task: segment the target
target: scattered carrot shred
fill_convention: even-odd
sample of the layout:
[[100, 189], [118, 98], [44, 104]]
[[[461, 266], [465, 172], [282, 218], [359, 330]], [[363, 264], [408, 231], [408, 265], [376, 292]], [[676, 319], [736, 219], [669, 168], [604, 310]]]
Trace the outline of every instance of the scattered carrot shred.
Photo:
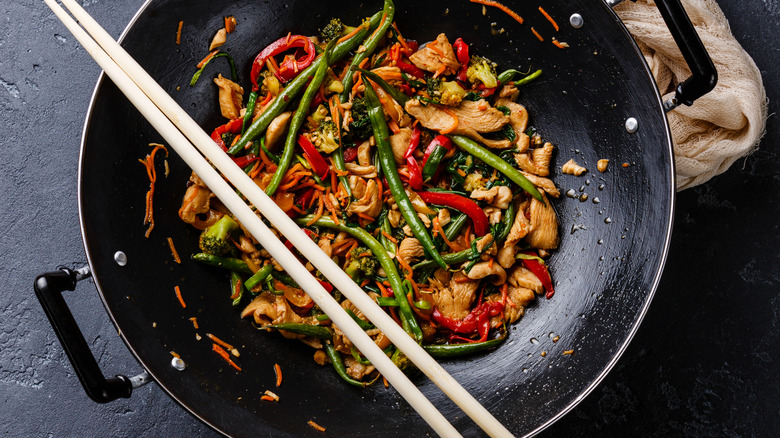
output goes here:
[[200, 69], [204, 65], [213, 57], [219, 52], [219, 49], [216, 49], [211, 52], [196, 65], [196, 68]]
[[177, 264], [181, 264], [181, 260], [175, 247], [173, 241], [171, 237], [168, 237], [167, 239], [172, 255], [174, 259]]
[[557, 47], [561, 49], [565, 49], [569, 47], [569, 45], [568, 44], [564, 42], [560, 42], [555, 38], [553, 36], [552, 41], [552, 43]]
[[311, 427], [321, 432], [325, 432], [326, 430], [326, 428], [318, 424], [312, 420], [309, 420], [308, 423]]
[[261, 400], [269, 401], [278, 402], [280, 399], [278, 395], [269, 390], [266, 390], [261, 398]]
[[563, 355], [572, 355], [574, 352], [574, 350], [565, 350], [563, 353]]
[[233, 355], [237, 357], [240, 355], [237, 349], [231, 345], [212, 334], [210, 333], [206, 333], [206, 336], [214, 342], [225, 348], [230, 351]]
[[226, 362], [238, 371], [243, 371], [230, 357], [227, 351], [217, 344], [213, 342], [212, 346], [212, 350], [222, 357]]
[[199, 324], [198, 326], [197, 318], [196, 317], [192, 317], [188, 319], [192, 322], [195, 329], [199, 329]]
[[554, 28], [556, 32], [559, 31], [559, 26], [556, 22], [543, 8], [544, 7], [539, 6], [539, 10], [546, 19], [551, 23]]
[[383, 375], [382, 380], [383, 378], [383, 383], [385, 388], [389, 388], [389, 383], [385, 377]]
[[168, 156], [168, 151], [163, 145], [155, 143], [150, 143], [149, 146], [153, 147], [153, 151], [144, 158], [146, 159], [138, 159], [145, 167], [150, 183], [150, 187], [146, 194], [145, 205], [144, 225], [149, 225], [145, 233], [145, 237], [148, 238], [154, 226], [153, 211], [153, 197], [155, 188], [156, 176], [156, 171], [154, 167], [154, 159], [157, 152], [162, 148]]
[[180, 45], [181, 41], [181, 37], [183, 25], [183, 21], [179, 21], [176, 34], [176, 45]]
[[544, 40], [544, 39], [532, 26], [531, 29], [532, 33], [536, 36], [538, 40], [543, 42]]
[[182, 308], [186, 308], [186, 304], [182, 296], [182, 294], [179, 286], [177, 284], [174, 289], [175, 289], [176, 295], [182, 307]]
[[364, 24], [355, 28], [349, 33], [341, 37], [337, 42], [337, 43], [341, 43], [349, 39], [355, 35], [364, 28]]
[[280, 387], [282, 383], [282, 371], [280, 366], [277, 362], [274, 365], [274, 370], [276, 378], [276, 387]]
[[173, 357], [177, 358], [181, 358], [179, 354], [174, 351], [170, 351], [170, 353]]
[[515, 12], [506, 6], [501, 3], [497, 1], [491, 0], [470, 0], [470, 2], [498, 8], [499, 9], [507, 14], [514, 19], [519, 23], [522, 24], [524, 20]]

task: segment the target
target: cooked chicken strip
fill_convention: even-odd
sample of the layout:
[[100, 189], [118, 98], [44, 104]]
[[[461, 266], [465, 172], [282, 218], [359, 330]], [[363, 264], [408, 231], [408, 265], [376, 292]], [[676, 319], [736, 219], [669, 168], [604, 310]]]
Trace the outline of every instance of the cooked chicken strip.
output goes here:
[[499, 110], [490, 106], [485, 100], [475, 101], [464, 100], [458, 107], [448, 107], [446, 111], [435, 104], [429, 104], [425, 105], [417, 99], [410, 99], [405, 106], [406, 112], [418, 119], [425, 128], [441, 132], [449, 129], [457, 121], [457, 127], [449, 133], [468, 137], [491, 148], [510, 148], [512, 144], [508, 139], [496, 140], [486, 139], [479, 134], [501, 130], [511, 119]]

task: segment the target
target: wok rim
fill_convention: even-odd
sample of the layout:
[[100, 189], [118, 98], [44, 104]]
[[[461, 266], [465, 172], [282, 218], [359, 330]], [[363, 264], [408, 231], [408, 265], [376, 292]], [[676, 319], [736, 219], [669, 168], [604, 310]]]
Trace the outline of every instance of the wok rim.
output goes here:
[[[625, 25], [612, 8], [603, 0], [598, 0], [599, 7], [606, 8], [618, 25], [624, 37], [628, 39], [635, 53], [640, 60], [647, 79], [652, 83], [655, 96], [655, 104], [662, 115], [663, 127], [666, 139], [666, 148], [670, 158], [668, 167], [670, 184], [668, 196], [669, 202], [668, 208], [669, 214], [658, 266], [645, 299], [623, 341], [599, 374], [572, 399], [564, 408], [524, 436], [531, 437], [540, 433], [552, 425], [572, 410], [597, 388], [618, 362], [633, 339], [646, 315], [659, 285], [666, 263], [671, 242], [676, 202], [676, 168], [671, 130], [666, 113], [663, 108], [663, 100], [650, 68], [635, 41]], [[83, 172], [88, 130], [94, 115], [94, 109], [99, 93], [107, 77], [105, 72], [101, 70], [89, 101], [82, 130], [79, 151], [77, 183], [77, 196], [80, 230], [90, 272], [94, 273], [94, 266], [89, 247], [90, 239], [87, 235], [84, 216]], [[125, 345], [145, 371], [149, 373], [160, 388], [190, 414], [219, 434], [229, 436], [226, 432], [192, 409], [187, 401], [175, 395], [145, 363], [136, 350], [126, 337], [109, 306], [104, 293], [100, 278], [93, 275], [92, 277], [100, 299], [111, 321]], [[145, 0], [122, 31], [116, 41], [121, 44], [127, 35], [145, 11], [155, 0]]]

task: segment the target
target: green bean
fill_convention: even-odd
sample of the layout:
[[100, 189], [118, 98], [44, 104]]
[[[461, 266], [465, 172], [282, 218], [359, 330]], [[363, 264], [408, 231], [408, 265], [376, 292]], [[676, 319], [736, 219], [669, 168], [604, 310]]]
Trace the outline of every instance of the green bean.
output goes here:
[[218, 256], [205, 253], [192, 254], [191, 258], [196, 261], [209, 265], [240, 273], [249, 274], [253, 273], [247, 264], [243, 260], [235, 258]]
[[[323, 217], [311, 224], [316, 226], [335, 229], [346, 232], [361, 241], [374, 255], [387, 275], [387, 277], [399, 306], [402, 317], [402, 325], [405, 331], [411, 335], [417, 342], [421, 342], [422, 338], [422, 332], [404, 292], [403, 282], [394, 263], [383, 246], [369, 233], [361, 228], [345, 226], [343, 223], [337, 224], [330, 218]], [[294, 220], [300, 225], [307, 224], [314, 216], [306, 216]]]
[[[444, 261], [449, 265], [460, 263], [471, 260], [476, 260], [481, 254], [480, 252], [476, 252], [472, 247], [458, 252], [445, 254], [443, 257]], [[430, 268], [436, 266], [435, 262], [431, 260], [424, 260], [411, 267], [413, 270]], [[483, 252], [488, 249], [489, 245], [483, 247]], [[472, 241], [475, 242], [481, 239], [481, 238]]]
[[355, 54], [350, 64], [345, 73], [343, 82], [344, 90], [340, 96], [341, 103], [346, 103], [349, 99], [353, 82], [353, 74], [363, 60], [371, 56], [377, 47], [380, 41], [384, 39], [387, 32], [393, 21], [395, 11], [395, 7], [392, 0], [384, 0], [382, 15], [385, 19], [380, 23], [379, 28], [361, 45], [365, 50]]
[[378, 156], [384, 170], [385, 176], [394, 199], [407, 223], [427, 254], [442, 268], [446, 266], [428, 231], [414, 209], [406, 193], [398, 172], [393, 152], [389, 140], [389, 134], [384, 112], [380, 104], [377, 96], [369, 82], [365, 81], [365, 95], [369, 114], [374, 132], [374, 137], [376, 141]]
[[271, 273], [272, 278], [279, 281], [285, 285], [293, 288], [302, 289], [295, 280], [285, 272], [281, 271], [272, 270]]
[[374, 325], [364, 320], [359, 318], [351, 309], [345, 309], [346, 313], [356, 322], [361, 329], [365, 330], [369, 330], [373, 328], [375, 328]]
[[251, 91], [248, 100], [245, 113], [242, 124], [242, 134], [246, 132], [246, 130], [252, 119], [257, 98], [258, 98], [258, 91]]
[[288, 331], [292, 333], [314, 337], [328, 341], [333, 339], [333, 333], [330, 328], [323, 326], [298, 323], [288, 322], [286, 323], [279, 323], [266, 326], [263, 328], [270, 328]]
[[238, 80], [236, 67], [234, 61], [230, 55], [224, 52], [221, 52], [209, 58], [193, 76], [189, 85], [192, 86], [191, 87], [195, 85], [208, 64], [213, 60], [218, 57], [227, 57], [230, 65], [231, 71], [231, 79], [235, 82]]
[[410, 98], [402, 92], [393, 86], [388, 83], [376, 73], [360, 68], [356, 68], [356, 70], [362, 73], [370, 79], [376, 83], [395, 99], [403, 108], [406, 103]]
[[395, 254], [397, 249], [397, 245], [384, 234], [392, 235], [392, 228], [388, 217], [385, 215], [380, 226], [382, 233], [380, 233], [380, 240], [385, 249], [390, 253]]
[[508, 69], [499, 74], [497, 79], [498, 79], [499, 84], [501, 85], [505, 84], [510, 81], [517, 75], [521, 74], [522, 73], [517, 70], [513, 69]]
[[512, 199], [508, 207], [505, 211], [502, 221], [503, 227], [500, 234], [496, 238], [496, 242], [503, 242], [508, 235], [514, 222], [517, 211], [517, 207]]
[[362, 382], [352, 378], [347, 374], [345, 365], [341, 356], [339, 352], [335, 348], [332, 344], [326, 343], [325, 346], [325, 351], [328, 357], [332, 363], [334, 368], [339, 376], [348, 383], [355, 386], [363, 387], [367, 386], [367, 382]]
[[278, 164], [280, 160], [280, 157], [272, 152], [268, 149], [266, 148], [265, 143], [265, 137], [264, 138], [263, 136], [259, 142], [262, 149], [273, 163]]
[[537, 78], [542, 74], [542, 70], [540, 69], [518, 81], [515, 81], [515, 86], [520, 86], [525, 85], [529, 83]]
[[422, 347], [434, 358], [446, 358], [459, 357], [494, 348], [501, 344], [506, 340], [507, 336], [506, 331], [501, 337], [483, 342], [458, 344], [434, 345], [426, 345]]
[[330, 53], [337, 40], [333, 39], [328, 45], [323, 55], [323, 62], [320, 63], [311, 81], [307, 87], [300, 101], [297, 109], [291, 119], [281, 158], [276, 171], [275, 171], [271, 180], [265, 191], [268, 196], [273, 196], [281, 183], [287, 170], [291, 163], [295, 153], [295, 146], [297, 143], [299, 129], [301, 128], [308, 114], [312, 102], [327, 74], [329, 63]]
[[505, 161], [493, 153], [469, 138], [457, 135], [449, 135], [451, 139], [456, 146], [484, 162], [488, 165], [502, 173], [528, 193], [539, 201], [544, 202], [544, 199], [536, 187], [523, 175], [516, 169], [510, 165]]
[[246, 280], [244, 284], [246, 288], [250, 290], [263, 281], [270, 275], [273, 270], [273, 264], [267, 264]]
[[[284, 111], [287, 107], [304, 88], [323, 61], [323, 57], [319, 56], [305, 69], [294, 78], [251, 125], [244, 135], [229, 149], [228, 153], [234, 155], [245, 148], [248, 142], [252, 141], [267, 129], [272, 120]], [[357, 47], [371, 30], [377, 27], [382, 16], [381, 11], [372, 16], [368, 27], [359, 31], [351, 38], [339, 44], [334, 48], [329, 60], [331, 63], [335, 63]]]
[[[344, 149], [341, 144], [332, 154], [333, 162], [337, 170], [344, 172], [346, 171], [344, 155]], [[350, 186], [346, 175], [339, 175], [338, 179], [344, 187], [350, 199], [353, 197], [352, 191]], [[333, 188], [333, 191], [336, 191], [336, 188]], [[317, 175], [314, 172], [313, 175]]]

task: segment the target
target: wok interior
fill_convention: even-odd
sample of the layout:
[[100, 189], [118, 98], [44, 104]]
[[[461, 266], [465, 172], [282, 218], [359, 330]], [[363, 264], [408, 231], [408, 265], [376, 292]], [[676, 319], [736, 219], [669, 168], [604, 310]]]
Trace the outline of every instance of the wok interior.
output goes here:
[[[544, 6], [562, 28], [557, 34], [532, 4], [510, 4], [527, 22], [521, 26], [498, 10], [464, 2], [397, 3], [396, 23], [405, 37], [425, 42], [444, 31], [451, 40], [460, 36], [477, 52], [499, 63], [499, 68], [543, 69], [542, 78], [522, 88], [519, 102], [527, 106], [533, 126], [557, 147], [552, 178], [561, 190], [589, 195], [585, 202], [564, 196], [553, 201], [561, 222], [562, 245], [549, 262], [557, 293], [550, 301], [540, 298], [510, 330], [510, 339], [495, 352], [442, 363], [448, 371], [501, 421], [517, 435], [529, 433], [556, 416], [592, 386], [622, 350], [648, 304], [662, 267], [669, 235], [673, 197], [673, 171], [668, 130], [653, 83], [629, 37], [610, 10], [599, 1], [572, 0]], [[110, 82], [103, 80], [91, 112], [82, 153], [80, 203], [85, 243], [102, 300], [127, 344], [162, 387], [198, 417], [227, 434], [242, 436], [266, 432], [279, 436], [297, 436], [314, 432], [305, 422], [311, 419], [328, 428], [328, 433], [369, 436], [418, 434], [427, 427], [397, 393], [378, 384], [363, 390], [344, 384], [329, 366], [320, 367], [312, 361], [313, 349], [274, 334], [258, 331], [230, 305], [227, 274], [187, 260], [196, 249], [197, 232], [178, 220], [177, 212], [190, 170], [173, 153], [168, 157], [170, 176], [158, 176], [154, 202], [155, 228], [149, 239], [144, 239], [144, 197], [149, 184], [139, 160], [149, 152], [148, 143], [162, 141]], [[247, 88], [249, 67], [258, 50], [290, 31], [313, 35], [333, 14], [352, 24], [380, 9], [381, 2], [339, 2], [336, 8], [314, 1], [230, 2], [152, 1], [127, 33], [122, 44], [207, 131], [223, 122], [217, 111], [216, 88], [208, 82], [219, 72], [228, 75], [227, 65], [215, 60], [194, 88], [187, 85], [223, 17], [234, 14], [239, 24], [224, 48], [238, 62], [240, 83]], [[464, 435], [479, 435], [477, 427], [423, 376], [414, 380]], [[192, 317], [197, 316], [201, 337], [210, 332], [240, 348], [243, 372], [237, 373], [211, 351], [210, 342], [196, 340]], [[560, 166], [571, 157], [590, 170], [583, 176], [560, 175]], [[175, 265], [165, 239], [171, 236], [184, 261]], [[188, 364], [184, 372], [175, 371], [170, 365], [173, 350]], [[622, 126], [629, 116], [639, 120], [639, 131], [629, 135]], [[259, 400], [266, 388], [279, 394], [281, 403], [268, 403]], [[585, 27], [573, 29], [567, 18], [576, 11], [584, 17]], [[117, 249], [127, 253], [128, 265], [120, 268], [112, 260]], [[280, 363], [285, 383], [276, 389], [273, 365]], [[572, 47], [562, 51], [548, 42], [552, 34]], [[182, 309], [172, 289], [179, 284], [188, 307]], [[181, 46], [174, 43], [177, 21], [184, 20]], [[611, 159], [607, 173], [596, 172], [597, 159]], [[531, 25], [547, 38], [543, 44], [530, 33]]]

